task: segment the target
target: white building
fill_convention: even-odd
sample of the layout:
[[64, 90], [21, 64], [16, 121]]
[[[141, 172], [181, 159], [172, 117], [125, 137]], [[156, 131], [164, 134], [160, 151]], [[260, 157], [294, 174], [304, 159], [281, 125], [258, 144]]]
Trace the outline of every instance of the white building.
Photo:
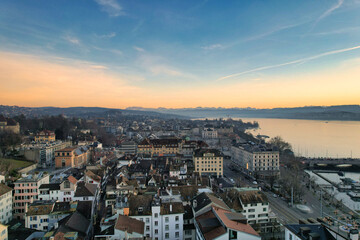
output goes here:
[[129, 216], [144, 222], [144, 236], [153, 238], [151, 239], [164, 240], [168, 239], [175, 240], [183, 240], [183, 220], [184, 208], [181, 202], [171, 203], [161, 203], [159, 198], [153, 201], [151, 196], [133, 196], [129, 201], [130, 212]]
[[226, 240], [230, 239], [237, 240], [260, 240], [261, 238], [257, 232], [248, 224], [247, 225], [246, 220], [243, 215], [239, 213], [235, 213], [229, 210], [212, 206], [210, 210], [200, 215], [195, 218], [196, 235], [196, 239], [200, 240], [211, 239], [220, 239]]
[[257, 230], [261, 230], [261, 232], [270, 232], [274, 225], [269, 222], [276, 223], [276, 215], [271, 212], [270, 209], [268, 199], [264, 193], [259, 190], [255, 188], [236, 188], [223, 193], [222, 197], [227, 205], [234, 211], [238, 212], [242, 214], [246, 217], [248, 223], [253, 226]]
[[231, 151], [232, 157], [234, 163], [240, 166], [250, 174], [248, 175], [255, 175], [255, 174], [266, 177], [267, 176], [275, 175], [279, 174], [279, 151], [274, 150], [262, 145], [259, 145], [248, 143], [230, 147]]
[[29, 206], [26, 212], [25, 217], [25, 227], [28, 228], [35, 229], [41, 231], [46, 231], [50, 230], [49, 225], [50, 219], [49, 215], [50, 215], [53, 209], [55, 202], [56, 201], [47, 200], [49, 201], [39, 201], [35, 202]]
[[9, 187], [1, 183], [0, 184], [0, 223], [5, 224], [9, 223], [12, 219], [12, 203], [13, 205], [12, 198], [12, 188]]
[[208, 128], [204, 128], [202, 131], [202, 138], [205, 139], [211, 139], [218, 138], [218, 133], [216, 129], [215, 131], [215, 129], [211, 127], [206, 127]]
[[59, 200], [61, 199], [60, 184], [61, 183], [51, 183], [47, 184], [42, 184], [39, 188], [39, 194], [38, 199], [41, 200]]
[[342, 232], [338, 232], [334, 229], [329, 228], [325, 225], [317, 224], [290, 224], [285, 226], [285, 240], [342, 240], [359, 240], [359, 233], [358, 229], [353, 229], [348, 233]]

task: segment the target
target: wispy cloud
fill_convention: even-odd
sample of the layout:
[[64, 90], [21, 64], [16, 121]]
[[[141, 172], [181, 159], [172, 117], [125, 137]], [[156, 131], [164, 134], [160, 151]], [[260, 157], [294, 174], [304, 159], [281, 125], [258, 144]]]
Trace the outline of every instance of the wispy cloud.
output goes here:
[[350, 51], [358, 49], [360, 49], [360, 45], [354, 47], [343, 49], [331, 51], [323, 53], [309, 57], [296, 60], [284, 63], [273, 65], [265, 66], [245, 71], [237, 73], [222, 77], [217, 79], [217, 81], [221, 81], [227, 79], [239, 76], [246, 74], [260, 71], [270, 69], [277, 68], [289, 65], [297, 64], [306, 62], [323, 57], [331, 55]]
[[73, 36], [67, 35], [63, 38], [70, 43], [71, 43], [75, 45], [80, 45], [80, 40], [77, 38]]
[[101, 6], [101, 10], [107, 13], [111, 17], [117, 17], [121, 15], [124, 15], [123, 9], [121, 5], [116, 1], [118, 0], [94, 0]]
[[331, 14], [332, 12], [341, 7], [344, 2], [344, 0], [338, 0], [338, 2], [334, 5], [328, 9], [321, 15], [320, 16], [317, 20], [317, 22], [325, 18]]
[[344, 0], [337, 0], [337, 3], [336, 4], [332, 6], [319, 16], [315, 21], [309, 31], [310, 33], [320, 21], [325, 18], [332, 14], [334, 11], [342, 6], [344, 2]]
[[224, 48], [224, 46], [220, 44], [211, 44], [213, 45], [203, 46], [201, 47], [202, 49], [207, 50], [211, 50], [220, 49]]
[[116, 33], [114, 32], [110, 32], [112, 33], [101, 35], [95, 35], [99, 38], [106, 39], [115, 37], [116, 35]]
[[121, 55], [123, 54], [122, 51], [121, 51], [117, 49], [112, 49], [104, 48], [93, 46], [92, 47], [92, 48], [97, 50], [100, 51], [110, 52], [116, 55]]
[[133, 46], [134, 49], [139, 52], [144, 52], [146, 51], [142, 48], [137, 46]]

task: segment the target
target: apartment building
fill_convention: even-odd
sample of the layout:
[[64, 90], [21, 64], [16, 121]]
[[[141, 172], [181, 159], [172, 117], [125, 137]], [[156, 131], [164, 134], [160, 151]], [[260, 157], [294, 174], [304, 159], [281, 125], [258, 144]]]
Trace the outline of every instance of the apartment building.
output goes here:
[[125, 141], [123, 142], [119, 145], [118, 150], [120, 153], [127, 154], [136, 154], [137, 152], [137, 146], [135, 142], [133, 141]]
[[222, 239], [239, 240], [243, 239], [252, 240], [260, 240], [261, 238], [257, 232], [248, 224], [246, 223], [246, 219], [242, 214], [233, 212], [225, 209], [212, 206], [211, 209], [195, 218], [196, 235], [196, 239], [202, 240], [209, 239]]
[[35, 142], [54, 142], [55, 140], [55, 136], [56, 138], [55, 132], [47, 130], [43, 130], [43, 131], [38, 132], [35, 136], [34, 138]]
[[238, 165], [242, 167], [249, 175], [256, 176], [260, 178], [264, 178], [272, 176], [277, 176], [279, 173], [279, 151], [269, 148], [265, 146], [252, 143], [247, 143], [243, 144], [239, 144], [231, 147], [231, 151], [233, 162]]
[[276, 215], [270, 211], [269, 203], [268, 199], [264, 193], [259, 190], [255, 188], [235, 188], [228, 191], [224, 192], [221, 196], [227, 205], [234, 211], [238, 212], [242, 214], [246, 217], [248, 223], [254, 228], [260, 232], [271, 232], [273, 228], [277, 226]]
[[80, 146], [78, 147], [70, 147], [56, 151], [55, 154], [55, 167], [58, 168], [70, 167], [75, 168], [80, 168], [86, 165], [89, 160], [91, 156], [91, 154], [89, 148], [85, 146]]
[[194, 152], [193, 160], [195, 168], [195, 172], [197, 172], [201, 175], [212, 175], [223, 176], [223, 157], [222, 153], [218, 150], [214, 149], [199, 149]]
[[12, 219], [12, 207], [13, 209], [12, 203], [13, 205], [12, 196], [12, 191], [13, 189], [1, 183], [0, 184], [0, 222], [1, 224], [5, 224], [9, 223]]
[[13, 213], [14, 217], [19, 219], [23, 219], [27, 205], [34, 201], [38, 200], [39, 191], [39, 187], [43, 184], [49, 184], [49, 175], [48, 175], [41, 172], [37, 174], [32, 174], [22, 178], [18, 179], [14, 184], [13, 208]]
[[57, 151], [71, 146], [71, 142], [68, 142], [57, 141], [53, 142], [39, 143], [25, 145], [21, 150], [20, 148], [20, 154], [24, 156], [26, 158], [25, 159], [36, 162], [41, 166], [45, 167], [48, 166], [54, 166], [55, 162], [55, 152]]
[[217, 130], [212, 127], [205, 127], [204, 129], [203, 127], [202, 134], [202, 138], [205, 139], [213, 139], [218, 138], [218, 134]]
[[6, 225], [4, 225], [0, 223], [0, 240], [8, 240], [8, 226]]
[[25, 227], [28, 228], [35, 229], [41, 231], [46, 231], [50, 230], [49, 225], [50, 219], [50, 215], [53, 210], [55, 204], [54, 200], [44, 200], [40, 201], [36, 201], [29, 205], [25, 214]]
[[168, 203], [162, 203], [159, 198], [153, 198], [152, 196], [144, 195], [137, 195], [139, 196], [134, 196], [129, 199], [129, 216], [145, 223], [144, 228], [144, 236], [149, 237], [156, 240], [164, 240], [168, 239], [175, 240], [183, 240], [183, 222], [184, 208], [181, 202]]
[[177, 154], [181, 154], [182, 150], [183, 140], [174, 138], [175, 139], [145, 139], [140, 143], [138, 145], [138, 154], [140, 155], [151, 156], [176, 156]]

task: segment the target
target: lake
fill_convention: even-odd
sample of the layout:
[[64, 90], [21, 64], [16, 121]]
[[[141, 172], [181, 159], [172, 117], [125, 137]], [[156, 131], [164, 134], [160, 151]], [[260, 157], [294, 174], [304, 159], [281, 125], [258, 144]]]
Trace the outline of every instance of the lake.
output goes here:
[[270, 137], [281, 136], [283, 139], [291, 144], [296, 155], [307, 157], [319, 157], [360, 158], [360, 121], [332, 121], [310, 120], [282, 119], [249, 118], [240, 118], [245, 122], [251, 121], [256, 121], [260, 124], [260, 129], [253, 130], [249, 130], [255, 137], [257, 134], [266, 135]]

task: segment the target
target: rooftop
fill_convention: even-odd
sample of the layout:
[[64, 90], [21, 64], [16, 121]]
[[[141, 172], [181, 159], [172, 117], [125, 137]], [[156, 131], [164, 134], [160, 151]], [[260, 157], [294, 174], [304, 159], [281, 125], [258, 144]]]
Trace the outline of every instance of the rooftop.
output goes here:
[[117, 229], [121, 231], [125, 231], [131, 233], [136, 232], [134, 233], [144, 234], [144, 227], [145, 223], [142, 221], [137, 220], [127, 216], [121, 215], [119, 215], [115, 225], [115, 229]]
[[13, 189], [4, 184], [0, 183], [0, 196], [1, 196], [13, 190]]

